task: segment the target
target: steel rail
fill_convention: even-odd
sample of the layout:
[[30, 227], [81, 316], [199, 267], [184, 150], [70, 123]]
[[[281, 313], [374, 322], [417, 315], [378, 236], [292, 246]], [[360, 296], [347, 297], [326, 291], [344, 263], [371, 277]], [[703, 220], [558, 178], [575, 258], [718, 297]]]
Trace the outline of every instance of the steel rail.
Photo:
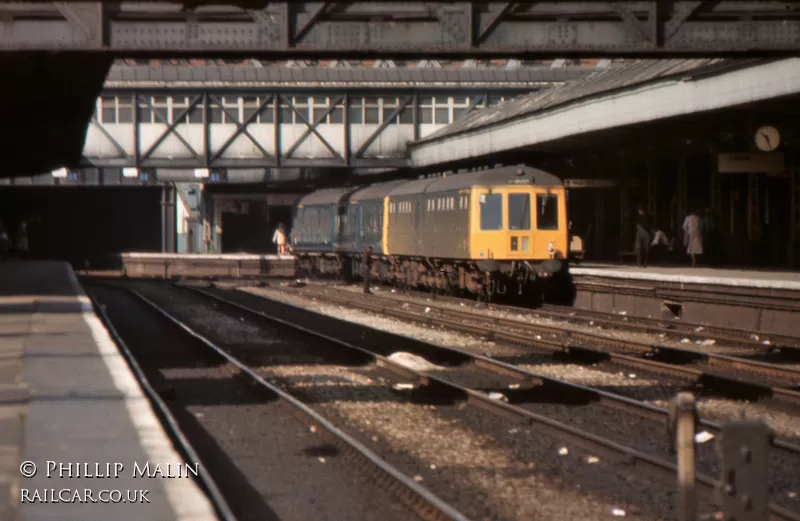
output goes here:
[[[800, 338], [787, 335], [760, 332], [756, 333], [746, 329], [722, 327], [688, 323], [678, 321], [616, 314], [612, 313], [551, 305], [544, 305], [540, 308], [530, 309], [511, 306], [490, 305], [502, 311], [539, 315], [545, 318], [581, 323], [595, 322], [613, 329], [624, 329], [649, 333], [661, 333], [674, 337], [681, 336], [720, 341], [738, 346], [763, 349], [768, 352], [780, 349], [800, 350]], [[759, 339], [751, 339], [754, 334]], [[768, 340], [768, 344], [762, 343]]]
[[[531, 379], [537, 382], [543, 382], [573, 393], [585, 394], [593, 397], [602, 405], [627, 410], [638, 414], [642, 417], [668, 422], [668, 413], [666, 409], [610, 392], [548, 376], [485, 356], [456, 348], [427, 343], [414, 339], [418, 343], [440, 351], [453, 353], [473, 360], [476, 365], [488, 370], [500, 372], [526, 380]], [[536, 340], [537, 345], [545, 346], [546, 350], [553, 352], [582, 351], [592, 354], [607, 355], [614, 362], [674, 376], [697, 378], [702, 372], [697, 369], [671, 365], [624, 355], [609, 353], [584, 347], [543, 340]], [[476, 333], [484, 333], [484, 329], [472, 328], [468, 323], [442, 320], [435, 321], [430, 318], [389, 308], [373, 307], [363, 301], [352, 300], [344, 303], [372, 311], [377, 311], [392, 316], [429, 325], [438, 323]], [[800, 456], [800, 446], [780, 439], [774, 439], [771, 446]], [[723, 427], [719, 424], [711, 421], [700, 419], [697, 424], [712, 432], [719, 433]], [[500, 338], [527, 344], [532, 340], [524, 336], [505, 332]], [[223, 298], [195, 288], [186, 288], [235, 305]], [[328, 299], [329, 295], [321, 295], [321, 299]]]
[[[407, 374], [409, 379], [415, 379], [420, 386], [436, 386], [457, 392], [466, 397], [467, 402], [494, 414], [538, 428], [562, 439], [568, 439], [573, 443], [584, 448], [624, 462], [632, 466], [642, 465], [663, 475], [674, 478], [678, 475], [676, 465], [609, 440], [567, 425], [519, 407], [490, 398], [488, 394], [482, 393], [459, 385], [421, 371], [416, 371], [369, 350], [349, 343], [319, 332], [268, 314], [198, 288], [181, 286], [185, 289], [249, 314], [307, 334], [353, 351], [359, 352], [373, 358], [378, 365], [398, 374]], [[718, 483], [713, 478], [697, 474], [696, 481], [702, 493], [714, 502]], [[800, 516], [778, 505], [770, 504], [770, 520], [781, 521], [800, 521]], [[302, 312], [317, 314], [313, 311], [283, 302], [279, 302], [282, 306]]]
[[[164, 401], [153, 387], [138, 363], [112, 323], [103, 306], [99, 304], [95, 297], [90, 294], [89, 298], [96, 314], [119, 349], [137, 381], [166, 428], [176, 445], [183, 454], [186, 461], [202, 462], [202, 460], [194, 449]], [[221, 521], [238, 521], [214, 480], [208, 472], [201, 472], [199, 478], [200, 483]]]
[[[442, 317], [426, 316], [396, 309], [398, 300], [389, 298], [370, 296], [371, 304], [360, 298], [309, 292], [314, 295], [344, 305], [353, 305], [401, 318], [431, 325], [444, 325], [455, 329], [485, 336], [490, 339], [504, 340], [532, 347], [556, 351], [591, 354], [597, 356], [606, 356], [615, 362], [652, 371], [657, 373], [686, 378], [709, 378], [732, 386], [757, 390], [789, 404], [800, 406], [800, 392], [784, 388], [708, 372], [696, 367], [682, 365], [678, 362], [703, 360], [710, 366], [726, 367], [759, 375], [776, 376], [794, 382], [800, 382], [800, 371], [796, 369], [724, 355], [657, 344], [652, 344], [613, 338], [598, 334], [582, 332], [560, 327], [535, 324], [512, 319], [482, 316], [472, 312], [451, 309], [428, 303], [402, 302], [411, 306], [435, 309]], [[619, 348], [648, 355], [664, 355], [677, 359], [677, 363], [665, 363], [627, 355], [617, 352]], [[560, 338], [556, 342], [536, 337], [537, 334], [552, 335]], [[378, 301], [387, 302], [386, 306], [379, 305]], [[488, 325], [479, 325], [480, 321]]]
[[342, 431], [305, 404], [267, 381], [246, 365], [217, 345], [191, 328], [136, 290], [128, 289], [128, 291], [170, 322], [229, 362], [234, 365], [253, 380], [307, 417], [317, 429], [321, 429], [328, 433], [328, 437], [345, 452], [349, 452], [357, 457], [370, 468], [378, 483], [389, 488], [396, 488], [385, 484], [387, 478], [400, 489], [392, 491], [422, 519], [434, 521], [444, 520], [457, 521], [469, 521], [467, 517], [391, 465], [350, 435]]
[[[756, 349], [768, 353], [780, 350], [786, 350], [800, 354], [800, 337], [769, 333], [758, 333], [758, 340], [751, 339], [753, 332], [745, 329], [726, 328], [659, 319], [632, 316], [546, 304], [536, 308], [528, 308], [510, 305], [491, 303], [481, 305], [486, 309], [535, 316], [557, 320], [584, 324], [592, 322], [613, 329], [647, 333], [665, 334], [669, 337], [692, 337], [696, 339], [713, 340], [741, 347]], [[468, 303], [474, 305], [474, 301], [452, 296], [435, 295], [436, 299], [459, 304]], [[412, 291], [422, 297], [428, 297], [429, 293]], [[768, 344], [762, 343], [768, 339]]]

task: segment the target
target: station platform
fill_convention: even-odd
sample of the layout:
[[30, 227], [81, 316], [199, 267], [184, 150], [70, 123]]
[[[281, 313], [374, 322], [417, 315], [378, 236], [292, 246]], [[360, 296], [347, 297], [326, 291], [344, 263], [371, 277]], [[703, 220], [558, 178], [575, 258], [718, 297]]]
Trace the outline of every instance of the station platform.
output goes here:
[[176, 451], [121, 353], [91, 306], [71, 267], [65, 263], [40, 261], [24, 262], [0, 262], [0, 423], [0, 519], [32, 521], [83, 521], [91, 519], [174, 521], [180, 520], [209, 521], [218, 519], [212, 505], [193, 478], [168, 479], [148, 477], [158, 464], [163, 469], [186, 463]]
[[800, 272], [721, 269], [702, 267], [680, 266], [652, 266], [645, 268], [630, 265], [612, 264], [596, 264], [582, 263], [569, 269], [573, 275], [584, 276], [595, 276], [658, 282], [674, 282], [686, 284], [698, 284], [800, 291]]
[[234, 278], [253, 277], [293, 277], [295, 273], [295, 257], [291, 255], [229, 254], [148, 253], [144, 252], [122, 253], [120, 259], [124, 273], [129, 276], [140, 277], [230, 277]]
[[690, 323], [751, 331], [754, 335], [767, 334], [800, 337], [797, 324], [800, 319], [800, 273], [771, 271], [721, 269], [685, 266], [651, 266], [644, 268], [629, 265], [581, 263], [570, 267], [571, 281], [574, 287], [574, 306], [583, 309], [665, 319], [679, 319]]

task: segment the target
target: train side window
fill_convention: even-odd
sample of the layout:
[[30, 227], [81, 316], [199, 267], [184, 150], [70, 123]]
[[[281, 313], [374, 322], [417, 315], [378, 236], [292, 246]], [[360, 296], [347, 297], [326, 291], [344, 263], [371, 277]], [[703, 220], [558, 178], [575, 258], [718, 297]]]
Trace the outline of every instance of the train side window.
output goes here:
[[480, 222], [481, 230], [502, 230], [502, 211], [503, 207], [502, 194], [484, 194], [480, 196]]
[[508, 199], [508, 222], [509, 230], [531, 230], [530, 199], [530, 194], [524, 194], [509, 194]]
[[537, 228], [540, 230], [558, 230], [558, 198], [556, 195], [544, 194], [537, 194]]

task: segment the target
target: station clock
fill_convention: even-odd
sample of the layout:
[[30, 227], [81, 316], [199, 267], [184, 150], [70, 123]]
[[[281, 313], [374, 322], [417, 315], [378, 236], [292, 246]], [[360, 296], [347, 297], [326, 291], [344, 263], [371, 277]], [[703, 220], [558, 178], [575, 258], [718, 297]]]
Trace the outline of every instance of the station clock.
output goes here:
[[774, 126], [764, 125], [757, 129], [754, 138], [755, 143], [758, 149], [764, 152], [771, 152], [778, 148], [780, 144], [780, 133]]

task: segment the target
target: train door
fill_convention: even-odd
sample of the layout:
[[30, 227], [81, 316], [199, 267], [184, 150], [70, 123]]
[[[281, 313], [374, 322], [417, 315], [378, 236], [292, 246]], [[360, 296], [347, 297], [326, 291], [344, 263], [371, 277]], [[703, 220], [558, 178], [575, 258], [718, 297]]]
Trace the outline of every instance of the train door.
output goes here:
[[552, 247], [555, 258], [565, 259], [568, 255], [566, 209], [564, 197], [564, 190], [540, 190], [532, 194], [535, 201], [531, 201], [534, 216], [533, 220], [534, 236], [531, 246], [531, 259], [547, 259], [551, 256], [550, 248]]
[[507, 194], [506, 205], [506, 219], [508, 231], [506, 246], [506, 253], [509, 258], [531, 258], [534, 239], [532, 233], [531, 190], [512, 190]]
[[413, 242], [415, 250], [414, 251], [417, 255], [424, 251], [423, 247], [424, 233], [424, 227], [425, 223], [423, 210], [423, 206], [421, 203], [422, 199], [418, 199], [409, 203], [413, 205], [413, 210], [415, 213], [415, 217], [414, 232], [415, 236]]
[[506, 243], [504, 202], [505, 196], [504, 192], [493, 191], [487, 188], [475, 188], [472, 193], [472, 199], [470, 203], [471, 213], [471, 229], [470, 253], [472, 259], [486, 260], [501, 258], [506, 255], [507, 249]]

